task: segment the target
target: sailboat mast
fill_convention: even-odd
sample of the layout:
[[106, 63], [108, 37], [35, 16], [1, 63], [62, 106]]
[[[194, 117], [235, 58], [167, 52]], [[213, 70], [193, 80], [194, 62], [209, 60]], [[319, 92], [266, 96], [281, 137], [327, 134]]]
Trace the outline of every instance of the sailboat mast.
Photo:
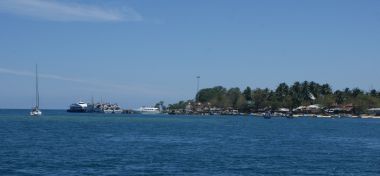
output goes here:
[[38, 67], [36, 63], [36, 107], [38, 110], [39, 106], [39, 96], [38, 81]]

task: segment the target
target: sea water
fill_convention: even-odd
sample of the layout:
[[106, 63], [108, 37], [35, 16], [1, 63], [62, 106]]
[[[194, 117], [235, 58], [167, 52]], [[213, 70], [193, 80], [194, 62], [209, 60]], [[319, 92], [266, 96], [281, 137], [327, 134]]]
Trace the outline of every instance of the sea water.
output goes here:
[[352, 119], [348, 118], [338, 119], [298, 118], [291, 119], [281, 118], [266, 119], [249, 116], [193, 116], [145, 115], [85, 114], [70, 114], [63, 111], [43, 111], [44, 115], [40, 117], [28, 117], [29, 110], [0, 110], [0, 175], [346, 175], [380, 175], [380, 119]]

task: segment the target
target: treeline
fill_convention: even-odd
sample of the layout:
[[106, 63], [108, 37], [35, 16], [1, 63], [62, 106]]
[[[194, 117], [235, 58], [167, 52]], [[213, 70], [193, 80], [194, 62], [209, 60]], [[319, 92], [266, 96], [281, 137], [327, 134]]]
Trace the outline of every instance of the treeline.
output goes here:
[[[264, 109], [276, 110], [279, 108], [284, 108], [293, 109], [303, 105], [319, 104], [327, 108], [340, 105], [352, 104], [354, 107], [355, 113], [364, 113], [369, 108], [380, 107], [380, 92], [373, 90], [367, 92], [357, 88], [352, 89], [348, 88], [333, 91], [329, 84], [320, 84], [313, 82], [304, 81], [303, 83], [296, 82], [291, 85], [284, 83], [279, 84], [275, 90], [257, 88], [252, 90], [249, 86], [242, 91], [239, 87], [227, 89], [221, 86], [217, 86], [212, 88], [206, 88], [199, 91], [196, 96], [196, 102], [213, 106], [220, 108], [231, 108], [239, 110], [241, 112], [257, 112]], [[169, 105], [169, 109], [184, 109], [186, 105], [194, 102], [191, 100], [187, 101], [182, 101], [178, 103]]]

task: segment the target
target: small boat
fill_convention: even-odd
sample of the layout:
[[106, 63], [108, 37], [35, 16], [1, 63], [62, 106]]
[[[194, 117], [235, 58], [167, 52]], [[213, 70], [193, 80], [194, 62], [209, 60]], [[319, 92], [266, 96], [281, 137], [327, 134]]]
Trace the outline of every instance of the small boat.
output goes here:
[[41, 110], [39, 110], [39, 96], [38, 81], [38, 68], [36, 64], [36, 88], [35, 86], [36, 92], [36, 103], [34, 107], [32, 109], [30, 113], [30, 116], [41, 116], [42, 114]]
[[270, 119], [272, 116], [272, 112], [268, 111], [269, 112], [265, 112], [263, 115], [264, 118], [266, 119]]
[[102, 111], [106, 114], [112, 114], [113, 112], [113, 110], [111, 109], [105, 109]]
[[295, 118], [294, 117], [292, 112], [290, 112], [286, 114], [285, 117], [289, 119]]
[[39, 107], [35, 107], [31, 109], [33, 110], [30, 112], [30, 116], [41, 116], [42, 114], [42, 112], [37, 108]]
[[317, 118], [332, 118], [332, 116], [330, 115], [317, 115]]
[[116, 104], [104, 104], [102, 105], [101, 106], [102, 111], [101, 109], [101, 111], [106, 114], [120, 114], [124, 111]]
[[113, 108], [113, 113], [116, 114], [120, 114], [124, 111], [120, 108], [118, 107], [114, 109]]

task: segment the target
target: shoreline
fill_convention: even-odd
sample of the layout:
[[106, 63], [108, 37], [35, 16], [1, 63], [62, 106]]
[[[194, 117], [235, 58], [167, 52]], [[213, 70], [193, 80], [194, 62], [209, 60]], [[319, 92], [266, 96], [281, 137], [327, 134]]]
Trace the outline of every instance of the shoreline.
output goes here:
[[[294, 114], [290, 116], [285, 114], [278, 113], [274, 113], [268, 118], [335, 118], [333, 119], [342, 118], [352, 118], [373, 119], [380, 119], [380, 116], [376, 115], [364, 114], [359, 115], [347, 114]], [[151, 115], [158, 115], [179, 116], [234, 116], [247, 117], [262, 118], [266, 118], [265, 113], [207, 113], [181, 113], [177, 112], [175, 113], [165, 112], [161, 112], [163, 113], [155, 114], [144, 114], [148, 116]], [[44, 109], [42, 110], [53, 111], [59, 111], [70, 114], [105, 114], [107, 113], [87, 112], [68, 112], [64, 109]], [[29, 111], [29, 109], [17, 109], [3, 108], [5, 109], [0, 109], [0, 114], [2, 114], [1, 111]], [[124, 110], [122, 114], [125, 115], [130, 115], [139, 114], [137, 113], [131, 113], [127, 110]], [[114, 113], [109, 115], [115, 115]], [[115, 114], [118, 115], [120, 115], [120, 114]]]

